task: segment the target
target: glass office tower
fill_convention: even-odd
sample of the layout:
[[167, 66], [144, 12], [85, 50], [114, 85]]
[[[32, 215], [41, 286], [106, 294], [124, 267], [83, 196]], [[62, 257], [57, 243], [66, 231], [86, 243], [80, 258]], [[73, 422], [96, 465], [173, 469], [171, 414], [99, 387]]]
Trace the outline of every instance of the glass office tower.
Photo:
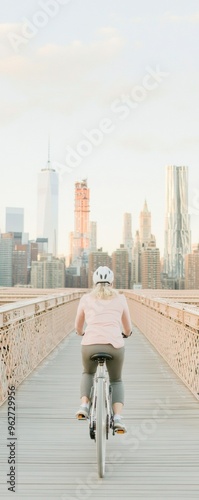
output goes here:
[[58, 175], [56, 171], [50, 166], [50, 161], [48, 161], [47, 167], [41, 170], [38, 175], [38, 200], [37, 223], [37, 238], [48, 238], [48, 252], [55, 256], [57, 255], [58, 233]]
[[184, 279], [185, 275], [185, 255], [190, 253], [191, 247], [190, 218], [188, 211], [188, 167], [184, 166], [168, 166], [166, 172], [166, 208], [165, 231], [164, 258], [164, 271], [168, 277], [174, 280]]

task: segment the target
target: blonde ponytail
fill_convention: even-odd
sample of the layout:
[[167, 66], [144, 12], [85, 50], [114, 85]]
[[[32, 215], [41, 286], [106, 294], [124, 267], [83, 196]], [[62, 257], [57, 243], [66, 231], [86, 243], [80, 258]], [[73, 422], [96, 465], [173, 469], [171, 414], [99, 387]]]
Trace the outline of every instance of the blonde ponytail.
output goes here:
[[108, 300], [118, 296], [118, 292], [114, 289], [113, 289], [111, 285], [103, 283], [98, 283], [93, 289], [90, 293], [92, 296], [98, 299]]

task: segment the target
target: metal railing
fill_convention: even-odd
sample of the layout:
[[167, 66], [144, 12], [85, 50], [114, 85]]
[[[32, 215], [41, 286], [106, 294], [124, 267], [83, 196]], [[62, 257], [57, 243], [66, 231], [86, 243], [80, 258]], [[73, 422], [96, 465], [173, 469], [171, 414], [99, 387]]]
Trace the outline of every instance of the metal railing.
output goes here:
[[[38, 365], [74, 328], [74, 321], [80, 296], [88, 290], [77, 290], [68, 292], [58, 292], [37, 298], [25, 300], [21, 297], [21, 301], [5, 305], [0, 307], [0, 406], [7, 398], [8, 385], [18, 386]], [[123, 290], [128, 302], [132, 321], [143, 333], [175, 372], [193, 393], [198, 400], [199, 397], [199, 291], [141, 290], [137, 291]]]
[[69, 333], [74, 329], [74, 320], [79, 300], [82, 294], [81, 290], [45, 296], [41, 298], [25, 300], [0, 307], [0, 406], [7, 398], [8, 386], [13, 385], [17, 387], [60, 342]]
[[140, 290], [139, 292], [127, 291], [124, 290], [129, 306], [132, 321], [143, 333], [175, 372], [192, 392], [199, 401], [199, 299], [199, 291], [176, 291], [170, 292], [169, 290], [159, 291]]

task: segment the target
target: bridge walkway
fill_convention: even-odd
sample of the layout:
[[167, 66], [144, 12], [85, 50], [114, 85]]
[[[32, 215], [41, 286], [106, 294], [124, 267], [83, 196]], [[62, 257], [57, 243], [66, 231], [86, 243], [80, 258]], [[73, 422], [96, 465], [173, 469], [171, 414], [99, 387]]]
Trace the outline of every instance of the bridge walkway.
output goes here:
[[[16, 451], [16, 492], [13, 498], [23, 500], [84, 500], [96, 498], [96, 500], [119, 499], [165, 500], [188, 499], [199, 499], [199, 403], [192, 394], [177, 377], [138, 329], [134, 328], [134, 335], [126, 341], [126, 354], [123, 374], [126, 401], [123, 414], [128, 430], [127, 435], [111, 435], [107, 443], [107, 463], [106, 474], [103, 479], [98, 479], [96, 464], [96, 448], [88, 433], [88, 423], [84, 421], [77, 421], [74, 416], [79, 404], [79, 385], [81, 374], [80, 338], [73, 332], [55, 349], [19, 387], [16, 393], [16, 434], [17, 438]], [[8, 462], [9, 450], [8, 444], [7, 402], [0, 409], [0, 487], [2, 500], [10, 498], [11, 494], [6, 483], [7, 474], [11, 468]]]

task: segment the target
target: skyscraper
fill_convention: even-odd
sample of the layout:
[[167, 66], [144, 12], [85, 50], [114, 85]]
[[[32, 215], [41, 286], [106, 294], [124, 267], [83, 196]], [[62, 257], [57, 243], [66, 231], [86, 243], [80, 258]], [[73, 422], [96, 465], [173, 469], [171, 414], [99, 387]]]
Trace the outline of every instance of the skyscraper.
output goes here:
[[131, 213], [126, 213], [124, 214], [123, 227], [123, 241], [124, 247], [128, 250], [129, 256], [129, 262], [133, 261], [132, 260], [132, 250], [133, 246], [132, 227], [132, 218]]
[[149, 212], [146, 200], [145, 200], [143, 209], [140, 213], [140, 220], [139, 218], [140, 226], [140, 232], [139, 230], [140, 238], [140, 242], [142, 247], [147, 246], [151, 239], [151, 213]]
[[146, 248], [143, 248], [141, 255], [141, 281], [143, 289], [161, 289], [160, 268], [160, 252], [156, 245], [155, 240], [151, 240]]
[[97, 222], [93, 221], [91, 221], [90, 224], [90, 252], [93, 252], [97, 250]]
[[191, 244], [190, 223], [190, 218], [188, 212], [188, 167], [184, 166], [168, 166], [166, 172], [166, 209], [165, 232], [164, 255], [164, 272], [168, 278], [173, 280], [174, 284], [173, 288], [179, 288], [178, 282], [184, 279], [185, 275], [185, 255], [190, 253]]
[[23, 208], [13, 207], [6, 207], [6, 227], [5, 232], [7, 233], [11, 232], [12, 233], [23, 233], [24, 231], [24, 210]]
[[103, 252], [102, 248], [98, 249], [89, 253], [88, 266], [88, 286], [90, 289], [93, 285], [93, 272], [100, 266], [106, 266], [110, 268], [111, 268], [111, 258], [108, 253], [109, 252]]
[[78, 259], [84, 260], [88, 255], [90, 244], [90, 230], [89, 219], [90, 205], [89, 207], [90, 199], [90, 191], [87, 185], [87, 179], [84, 179], [80, 182], [75, 182], [75, 199], [74, 222], [74, 231], [72, 237], [72, 262], [74, 262]]
[[141, 285], [141, 247], [139, 231], [137, 230], [135, 235], [133, 248], [132, 263], [132, 269], [131, 286], [138, 285], [142, 286]]
[[32, 262], [31, 275], [31, 284], [33, 288], [61, 288], [65, 287], [65, 263], [64, 259], [60, 259], [56, 258], [51, 255], [46, 256], [42, 256], [40, 260]]
[[199, 288], [199, 244], [195, 245], [192, 250], [192, 253], [186, 255], [185, 258], [185, 289], [191, 289], [198, 290]]
[[0, 286], [12, 287], [13, 285], [13, 252], [14, 244], [13, 233], [4, 233], [0, 235]]
[[15, 245], [13, 251], [13, 286], [20, 285], [27, 285], [29, 277], [28, 260], [29, 255], [28, 254], [29, 250], [28, 245]]
[[50, 155], [49, 153], [48, 158], [47, 166], [39, 172], [38, 177], [38, 200], [37, 223], [37, 238], [48, 238], [48, 252], [55, 256], [57, 255], [58, 233], [58, 175], [56, 171], [51, 167], [50, 159]]
[[113, 284], [115, 288], [127, 289], [129, 285], [128, 273], [129, 269], [129, 258], [127, 249], [125, 249], [123, 244], [121, 244], [119, 249], [115, 250], [112, 254], [112, 268], [114, 275], [114, 284]]
[[146, 199], [145, 199], [143, 208], [140, 213], [139, 218], [139, 230], [136, 231], [133, 248], [132, 254], [132, 267], [131, 286], [141, 286], [141, 254], [144, 249], [148, 247], [152, 237], [151, 232], [151, 212], [149, 212]]

